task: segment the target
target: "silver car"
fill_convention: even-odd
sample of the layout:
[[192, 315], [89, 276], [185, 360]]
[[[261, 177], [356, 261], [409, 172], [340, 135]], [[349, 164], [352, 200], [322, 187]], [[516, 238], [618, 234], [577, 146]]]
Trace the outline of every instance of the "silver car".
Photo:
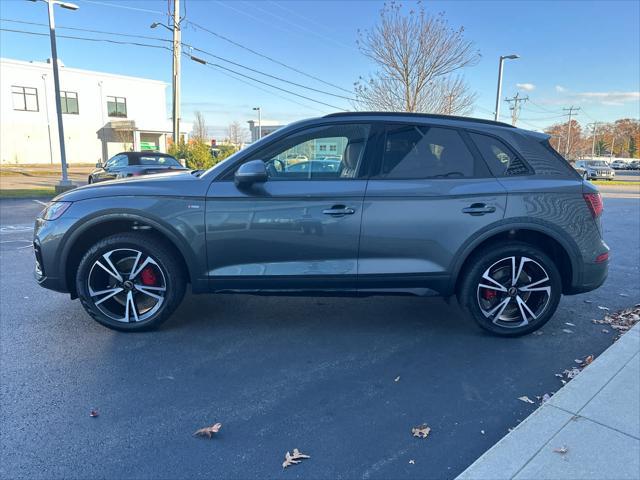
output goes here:
[[598, 160], [580, 160], [575, 162], [575, 167], [583, 170], [583, 178], [587, 180], [599, 180], [597, 179], [612, 180], [615, 178], [615, 172], [606, 161]]

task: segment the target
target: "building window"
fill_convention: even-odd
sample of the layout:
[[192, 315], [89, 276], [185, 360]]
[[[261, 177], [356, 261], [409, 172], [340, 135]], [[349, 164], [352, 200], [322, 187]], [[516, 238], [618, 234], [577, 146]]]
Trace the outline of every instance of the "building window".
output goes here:
[[37, 90], [36, 88], [17, 86], [12, 86], [12, 92], [13, 106], [14, 110], [23, 111], [29, 111], [38, 112], [39, 108]]
[[61, 91], [61, 99], [62, 113], [67, 114], [79, 114], [78, 97], [76, 92]]
[[122, 97], [115, 97], [107, 96], [107, 101], [108, 117], [117, 117], [126, 118], [127, 114], [126, 99]]

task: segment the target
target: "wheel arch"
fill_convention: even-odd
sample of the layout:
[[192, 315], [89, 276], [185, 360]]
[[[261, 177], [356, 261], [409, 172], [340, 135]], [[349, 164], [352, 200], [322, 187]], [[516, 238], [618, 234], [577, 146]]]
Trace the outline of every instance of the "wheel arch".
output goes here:
[[72, 231], [68, 232], [64, 240], [59, 262], [59, 270], [62, 274], [66, 287], [72, 298], [76, 298], [75, 274], [81, 259], [88, 247], [106, 236], [127, 231], [144, 231], [161, 238], [176, 252], [183, 266], [194, 291], [199, 291], [202, 287], [198, 274], [197, 260], [194, 253], [183, 238], [170, 226], [158, 220], [136, 213], [124, 211], [112, 211], [108, 213], [97, 214], [91, 218], [78, 222], [78, 227]]
[[463, 273], [475, 254], [488, 246], [510, 240], [516, 240], [530, 244], [539, 248], [552, 258], [556, 263], [561, 275], [563, 293], [570, 291], [572, 285], [578, 284], [580, 271], [579, 264], [582, 260], [582, 256], [578, 247], [574, 240], [567, 234], [556, 227], [543, 221], [536, 221], [532, 223], [532, 218], [525, 221], [511, 221], [490, 226], [480, 232], [459, 249], [454, 258], [457, 259], [453, 265], [449, 291], [453, 293], [458, 291]]

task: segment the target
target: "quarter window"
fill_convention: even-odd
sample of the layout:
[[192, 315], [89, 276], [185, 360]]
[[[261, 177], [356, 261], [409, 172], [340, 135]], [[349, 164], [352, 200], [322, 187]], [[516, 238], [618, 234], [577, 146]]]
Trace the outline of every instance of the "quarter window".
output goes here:
[[120, 97], [107, 96], [107, 101], [108, 117], [118, 117], [125, 118], [127, 117], [127, 113], [126, 98]]
[[472, 139], [480, 151], [489, 168], [494, 176], [507, 176], [527, 174], [529, 170], [523, 161], [508, 147], [501, 141], [493, 137], [475, 133], [469, 133]]
[[11, 88], [13, 104], [13, 109], [20, 111], [30, 111], [35, 112], [39, 111], [39, 106], [37, 90], [36, 88], [17, 86], [12, 86]]
[[60, 91], [61, 99], [62, 113], [67, 114], [79, 114], [78, 96], [76, 92]]
[[411, 125], [398, 127], [389, 127], [385, 138], [381, 177], [392, 179], [460, 178], [476, 176], [474, 158], [461, 137], [457, 131], [452, 129]]
[[265, 161], [269, 178], [273, 180], [313, 180], [336, 179], [352, 179], [357, 177], [363, 162], [365, 148], [371, 126], [364, 124], [340, 124], [314, 128], [295, 133], [280, 140], [253, 155], [247, 160], [260, 159]]

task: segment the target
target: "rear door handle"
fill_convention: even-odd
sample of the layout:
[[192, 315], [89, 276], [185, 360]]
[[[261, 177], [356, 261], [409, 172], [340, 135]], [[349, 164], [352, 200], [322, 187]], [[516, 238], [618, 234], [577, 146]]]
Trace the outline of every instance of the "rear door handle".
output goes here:
[[337, 216], [351, 215], [355, 213], [355, 209], [341, 205], [334, 205], [329, 209], [322, 210], [322, 214], [339, 217]]
[[467, 207], [462, 209], [462, 212], [474, 216], [479, 216], [484, 215], [488, 213], [492, 213], [496, 211], [496, 206], [487, 205], [483, 203], [475, 203]]

